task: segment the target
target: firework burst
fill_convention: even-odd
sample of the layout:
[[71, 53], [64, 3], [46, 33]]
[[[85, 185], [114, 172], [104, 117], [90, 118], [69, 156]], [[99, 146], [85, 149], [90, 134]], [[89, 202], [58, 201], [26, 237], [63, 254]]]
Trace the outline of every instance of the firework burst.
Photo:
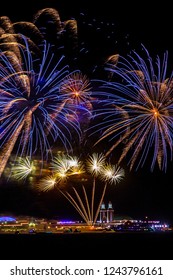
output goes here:
[[57, 182], [56, 178], [57, 180], [56, 176], [52, 175], [48, 175], [50, 176], [47, 176], [41, 179], [37, 185], [36, 184], [36, 188], [40, 191], [45, 192], [47, 192], [54, 189], [56, 186]]
[[62, 22], [59, 13], [56, 9], [52, 8], [46, 8], [38, 11], [36, 13], [33, 17], [33, 22], [21, 21], [13, 23], [7, 16], [0, 17], [0, 42], [1, 48], [6, 51], [11, 51], [20, 56], [20, 51], [17, 45], [22, 42], [22, 38], [21, 34], [26, 37], [29, 43], [35, 48], [42, 51], [42, 45], [44, 45], [44, 40], [50, 43], [54, 52], [60, 56], [65, 55], [66, 59], [66, 63], [70, 63], [72, 60], [74, 65], [74, 59], [76, 55], [76, 51], [78, 46], [77, 33], [77, 24], [76, 20], [72, 19], [68, 20]]
[[124, 169], [119, 166], [109, 164], [105, 164], [102, 169], [101, 175], [101, 179], [104, 181], [109, 182], [111, 184], [115, 184], [120, 182], [123, 178], [125, 174]]
[[95, 153], [93, 154], [88, 157], [87, 164], [87, 168], [89, 172], [90, 173], [95, 176], [97, 176], [101, 173], [105, 163], [105, 158], [103, 154], [99, 154]]
[[[15, 53], [11, 52], [10, 55], [5, 52], [1, 52], [0, 57], [0, 75], [1, 79], [0, 86], [0, 149], [0, 176], [5, 167], [9, 157], [15, 147], [20, 156], [25, 155], [30, 157], [39, 150], [43, 160], [43, 155], [47, 158], [51, 150], [51, 146], [50, 141], [55, 142], [58, 138], [66, 149], [72, 148], [70, 141], [71, 133], [70, 129], [74, 131], [79, 137], [80, 131], [79, 124], [75, 115], [75, 110], [74, 105], [68, 103], [69, 97], [59, 92], [59, 87], [66, 75], [69, 74], [67, 66], [61, 66], [63, 62], [63, 57], [56, 62], [54, 55], [51, 51], [50, 45], [45, 42], [44, 46], [44, 50], [40, 59], [35, 59], [34, 55], [30, 49], [27, 40], [23, 36], [23, 44], [19, 45], [20, 51], [20, 59], [18, 59]], [[73, 119], [69, 120], [66, 116], [73, 113]]]
[[[68, 104], [72, 105], [72, 106], [76, 107], [75, 114], [78, 118], [78, 119], [83, 126], [83, 139], [85, 133], [84, 133], [86, 126], [88, 126], [90, 122], [90, 119], [92, 115], [92, 110], [93, 108], [92, 103], [92, 99], [91, 95], [92, 95], [91, 87], [91, 83], [87, 76], [82, 74], [81, 71], [78, 70], [73, 72], [65, 78], [60, 86], [60, 91], [63, 95], [68, 97]], [[70, 120], [73, 116], [74, 114], [68, 116]]]
[[17, 162], [18, 163], [15, 163], [12, 167], [11, 174], [12, 172], [12, 178], [16, 179], [14, 180], [19, 180], [19, 181], [27, 178], [35, 169], [33, 162], [28, 158], [19, 158]]
[[77, 105], [82, 104], [86, 104], [86, 101], [90, 101], [91, 89], [90, 81], [89, 80], [86, 75], [84, 75], [79, 71], [75, 71], [75, 72], [71, 74], [65, 79], [60, 87], [60, 91], [64, 94], [70, 95], [71, 96], [71, 100]]
[[[94, 225], [97, 219], [101, 205], [103, 201], [106, 191], [108, 185], [115, 185], [121, 181], [124, 177], [124, 170], [118, 166], [110, 165], [105, 162], [105, 158], [102, 154], [98, 154], [94, 153], [83, 163], [79, 161], [76, 157], [67, 156], [63, 155], [64, 156], [55, 157], [52, 162], [51, 167], [53, 171], [53, 181], [52, 177], [48, 177], [44, 178], [38, 183], [38, 187], [39, 191], [48, 191], [55, 188], [68, 200], [81, 216], [88, 225]], [[78, 175], [78, 181], [81, 185], [81, 179], [82, 179], [79, 175], [83, 174], [84, 172], [87, 177], [91, 176], [93, 180], [92, 186], [91, 193], [87, 190], [86, 186], [82, 185], [82, 194], [77, 187], [72, 186], [73, 194], [65, 189], [61, 187], [63, 182], [64, 187], [64, 182], [71, 179], [75, 176], [75, 184]], [[96, 183], [96, 176], [99, 180], [99, 178], [105, 183], [98, 204], [95, 203]]]
[[51, 164], [51, 167], [55, 175], [56, 175], [57, 181], [59, 183], [66, 181], [72, 176], [79, 175], [85, 172], [84, 169], [83, 165], [79, 160], [77, 157], [68, 156], [62, 155], [63, 156], [54, 157]]
[[168, 53], [164, 53], [163, 62], [158, 56], [154, 62], [145, 48], [144, 48], [147, 59], [145, 60], [134, 51], [134, 55], [129, 55], [128, 60], [121, 57], [120, 61], [117, 66], [108, 66], [108, 70], [112, 72], [113, 78], [119, 81], [107, 83], [106, 87], [111, 91], [108, 99], [103, 101], [104, 106], [95, 113], [97, 117], [102, 118], [102, 122], [94, 127], [95, 131], [102, 131], [101, 137], [96, 144], [104, 139], [108, 139], [113, 143], [111, 147], [104, 156], [110, 155], [115, 148], [120, 144], [124, 145], [118, 164], [126, 157], [130, 155], [129, 164], [131, 170], [136, 163], [136, 169], [143, 166], [146, 160], [151, 160], [151, 172], [154, 168], [157, 161], [159, 168], [166, 171], [168, 160], [172, 158], [173, 132], [173, 75], [167, 78]]

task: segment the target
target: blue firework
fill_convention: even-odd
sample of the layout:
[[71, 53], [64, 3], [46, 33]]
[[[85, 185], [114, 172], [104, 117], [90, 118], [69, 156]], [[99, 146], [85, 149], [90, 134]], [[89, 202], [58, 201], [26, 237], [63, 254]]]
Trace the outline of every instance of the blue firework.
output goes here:
[[[50, 45], [44, 42], [43, 49], [41, 57], [35, 56], [26, 38], [22, 35], [23, 42], [17, 45], [18, 52], [12, 51], [4, 51], [0, 53], [0, 149], [0, 176], [2, 173], [10, 155], [13, 151], [20, 156], [25, 155], [30, 157], [38, 151], [43, 157], [47, 158], [49, 153], [51, 153], [51, 146], [58, 138], [61, 143], [67, 149], [71, 149], [71, 130], [80, 136], [80, 129], [75, 112], [74, 105], [69, 102], [70, 97], [66, 94], [60, 93], [60, 85], [69, 73], [67, 66], [63, 66], [63, 56], [58, 60], [52, 52]], [[73, 115], [73, 118], [69, 118], [68, 115]]]
[[131, 170], [135, 165], [137, 169], [143, 166], [146, 161], [150, 161], [152, 172], [157, 162], [160, 169], [166, 171], [168, 162], [172, 157], [173, 135], [173, 73], [168, 77], [168, 53], [165, 52], [162, 60], [158, 55], [154, 61], [144, 47], [145, 55], [143, 59], [139, 54], [135, 52], [127, 57], [120, 57], [120, 61], [116, 66], [108, 65], [107, 68], [114, 80], [106, 84], [107, 98], [101, 101], [102, 107], [96, 110], [96, 117], [101, 119], [101, 123], [96, 125], [94, 129], [101, 132], [101, 137], [97, 143], [105, 139], [111, 142], [111, 146], [107, 151], [106, 156], [110, 155], [120, 143], [122, 147], [122, 152], [119, 159], [119, 163], [126, 157]]

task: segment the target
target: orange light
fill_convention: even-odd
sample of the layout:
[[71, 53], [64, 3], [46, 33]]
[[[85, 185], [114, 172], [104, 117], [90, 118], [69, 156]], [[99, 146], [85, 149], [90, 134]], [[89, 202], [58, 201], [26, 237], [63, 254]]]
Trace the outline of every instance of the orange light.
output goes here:
[[74, 91], [75, 98], [76, 97], [78, 97], [79, 96], [79, 92], [78, 91]]
[[159, 116], [159, 112], [155, 107], [152, 111], [155, 117], [158, 117]]

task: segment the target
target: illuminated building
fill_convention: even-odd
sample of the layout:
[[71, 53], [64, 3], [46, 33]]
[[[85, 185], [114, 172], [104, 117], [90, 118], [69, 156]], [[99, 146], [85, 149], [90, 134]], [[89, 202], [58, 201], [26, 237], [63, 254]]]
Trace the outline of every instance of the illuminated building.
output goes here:
[[100, 223], [105, 223], [103, 222], [107, 223], [112, 222], [114, 217], [113, 218], [114, 211], [111, 201], [109, 201], [107, 209], [105, 204], [104, 201], [101, 205], [100, 212]]
[[101, 205], [100, 212], [100, 223], [105, 222], [106, 222], [106, 209], [104, 201]]
[[110, 200], [108, 204], [107, 215], [107, 222], [112, 222], [113, 221], [113, 217], [114, 211], [111, 201]]
[[0, 219], [0, 232], [5, 233], [13, 233], [18, 231], [20, 232], [24, 232], [28, 231], [28, 223], [27, 219], [22, 218], [19, 222], [16, 218], [8, 216], [1, 216]]
[[38, 219], [26, 216], [27, 217], [20, 216], [15, 218], [10, 216], [6, 216], [2, 215], [4, 216], [0, 216], [0, 233], [14, 233], [18, 232], [23, 233], [29, 233], [31, 229], [32, 230], [42, 231], [47, 230], [47, 221], [44, 220], [46, 219]]
[[[24, 234], [37, 233], [62, 233], [70, 231], [71, 232], [77, 231], [89, 232], [95, 228], [89, 226], [85, 223], [77, 221], [60, 221], [53, 219], [48, 220], [43, 218], [39, 218], [24, 216], [13, 217], [5, 215], [0, 215], [0, 234], [9, 234], [20, 233]], [[104, 230], [111, 229], [115, 231], [162, 231], [173, 230], [167, 224], [158, 220], [135, 220], [127, 216], [121, 217], [119, 215], [117, 220], [114, 216], [113, 218], [114, 210], [110, 201], [107, 206], [103, 202], [100, 209], [100, 220], [97, 225], [102, 224], [99, 230]]]

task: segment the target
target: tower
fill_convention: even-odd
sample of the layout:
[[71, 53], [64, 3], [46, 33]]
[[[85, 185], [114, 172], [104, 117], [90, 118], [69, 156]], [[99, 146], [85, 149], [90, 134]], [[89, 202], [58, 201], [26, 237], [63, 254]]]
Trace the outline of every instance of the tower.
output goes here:
[[112, 203], [113, 202], [109, 201], [107, 209], [106, 208], [104, 201], [101, 205], [100, 210], [100, 223], [104, 222], [108, 223], [113, 221], [113, 216], [114, 210], [112, 204]]
[[113, 208], [111, 201], [109, 201], [107, 211], [107, 222], [112, 222], [113, 218], [114, 209]]
[[106, 215], [107, 210], [106, 209], [104, 201], [101, 205], [100, 210], [100, 223], [105, 222], [106, 222], [107, 218]]

